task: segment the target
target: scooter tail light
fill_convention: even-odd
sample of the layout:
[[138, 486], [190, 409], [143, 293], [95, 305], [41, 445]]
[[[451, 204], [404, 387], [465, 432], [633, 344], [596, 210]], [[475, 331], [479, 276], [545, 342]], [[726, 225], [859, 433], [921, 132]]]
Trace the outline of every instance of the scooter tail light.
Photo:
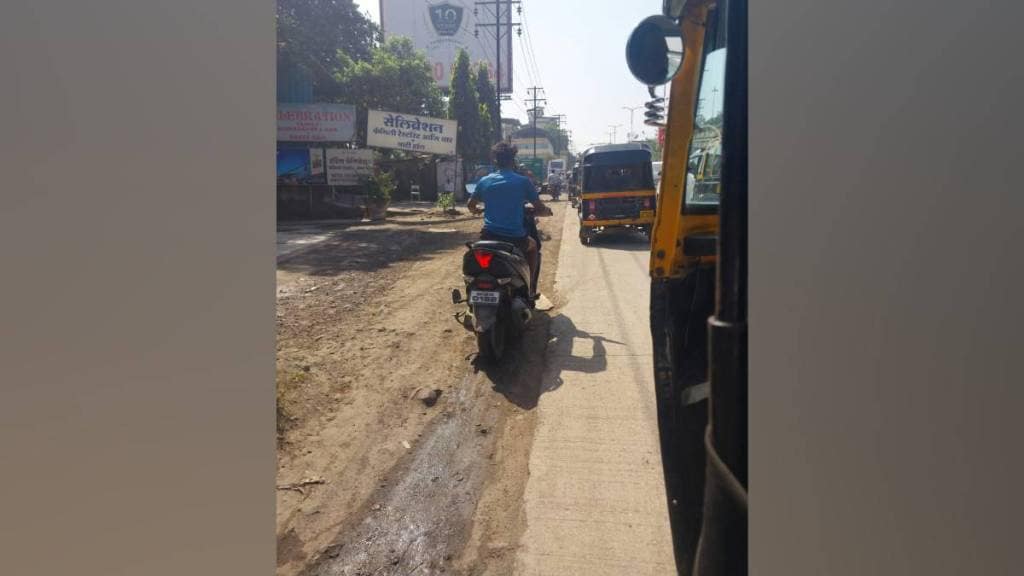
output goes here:
[[480, 266], [481, 268], [488, 269], [491, 263], [494, 254], [483, 250], [474, 250], [474, 256], [476, 261]]

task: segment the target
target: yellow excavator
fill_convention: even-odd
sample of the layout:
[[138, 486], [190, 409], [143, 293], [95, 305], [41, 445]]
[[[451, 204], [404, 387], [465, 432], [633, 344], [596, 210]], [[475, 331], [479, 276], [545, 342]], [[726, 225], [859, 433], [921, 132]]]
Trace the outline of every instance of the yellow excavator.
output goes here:
[[[651, 284], [650, 318], [661, 451], [676, 563], [679, 574], [704, 576], [747, 575], [747, 0], [664, 0], [662, 13], [643, 20], [632, 33], [626, 46], [628, 69], [649, 89], [652, 99], [647, 105], [646, 124], [665, 128], [660, 191], [651, 238], [650, 266]], [[655, 87], [669, 84], [668, 99], [656, 96]]]

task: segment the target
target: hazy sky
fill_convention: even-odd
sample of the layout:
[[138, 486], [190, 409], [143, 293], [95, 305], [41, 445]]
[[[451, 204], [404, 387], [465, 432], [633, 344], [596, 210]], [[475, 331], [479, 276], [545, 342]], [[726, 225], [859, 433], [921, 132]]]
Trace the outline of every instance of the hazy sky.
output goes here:
[[[629, 72], [625, 60], [625, 45], [630, 32], [643, 18], [661, 12], [661, 0], [593, 0], [586, 2], [571, 0], [522, 0], [523, 15], [517, 18], [527, 26], [522, 37], [513, 39], [514, 101], [502, 102], [502, 116], [526, 120], [527, 86], [542, 86], [547, 100], [545, 114], [564, 114], [576, 149], [581, 150], [589, 144], [609, 142], [610, 125], [618, 125], [616, 139], [621, 143], [629, 129], [630, 113], [622, 106], [641, 107], [648, 98], [647, 91]], [[375, 21], [379, 22], [379, 0], [354, 0]], [[653, 137], [655, 129], [643, 125], [643, 108], [634, 111], [634, 130]], [[538, 70], [523, 64], [527, 33], [529, 33]]]

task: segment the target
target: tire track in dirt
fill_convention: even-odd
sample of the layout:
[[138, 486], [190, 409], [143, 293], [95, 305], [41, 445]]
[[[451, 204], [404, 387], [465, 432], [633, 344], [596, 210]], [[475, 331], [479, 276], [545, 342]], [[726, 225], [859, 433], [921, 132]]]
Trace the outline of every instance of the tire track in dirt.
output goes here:
[[[538, 400], [549, 316], [538, 312], [521, 342], [512, 348], [502, 367], [473, 369], [445, 391], [443, 413], [426, 423], [420, 439], [386, 471], [365, 470], [364, 475], [390, 479], [378, 485], [359, 507], [348, 513], [331, 544], [323, 547], [303, 573], [312, 576], [425, 574], [441, 572], [452, 574], [508, 573], [503, 568], [511, 558], [508, 543], [518, 540], [516, 519], [521, 513], [521, 493], [528, 473], [526, 469], [533, 420], [531, 411]], [[451, 306], [447, 291], [460, 283], [461, 248], [438, 258], [451, 268], [443, 273], [449, 281], [401, 289], [404, 296], [428, 300], [445, 299], [446, 326], [454, 326], [460, 351], [475, 346], [471, 336], [456, 325], [449, 315], [457, 309]], [[557, 203], [555, 217], [541, 221], [541, 230], [547, 237], [543, 247], [542, 290], [551, 293], [560, 239], [562, 207]], [[404, 324], [418, 317], [416, 307], [398, 308], [389, 317]], [[431, 347], [422, 343], [410, 356], [421, 361]], [[395, 360], [395, 370], [401, 370], [405, 360]], [[345, 475], [361, 473], [348, 465]], [[431, 325], [420, 315], [419, 324]], [[422, 377], [420, 384], [434, 387]], [[418, 345], [410, 342], [410, 351]]]

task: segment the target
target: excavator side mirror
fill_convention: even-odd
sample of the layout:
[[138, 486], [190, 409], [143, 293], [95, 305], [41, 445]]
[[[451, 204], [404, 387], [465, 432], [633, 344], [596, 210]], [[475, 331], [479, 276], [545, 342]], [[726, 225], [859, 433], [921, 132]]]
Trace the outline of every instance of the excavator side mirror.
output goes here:
[[684, 54], [684, 44], [681, 29], [675, 21], [663, 15], [655, 15], [644, 19], [634, 30], [627, 41], [626, 52], [627, 63], [630, 71], [639, 81], [648, 86], [655, 86], [665, 84], [672, 80], [680, 70]]

